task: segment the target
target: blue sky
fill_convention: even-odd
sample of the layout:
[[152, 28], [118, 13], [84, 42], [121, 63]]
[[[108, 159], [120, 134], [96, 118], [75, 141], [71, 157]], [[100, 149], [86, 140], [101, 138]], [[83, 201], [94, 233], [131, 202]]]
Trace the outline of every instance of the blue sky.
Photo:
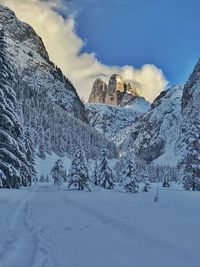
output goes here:
[[51, 60], [62, 69], [63, 73], [72, 81], [79, 95], [87, 101], [95, 79], [101, 77], [106, 83], [114, 72], [121, 74], [125, 80], [131, 80], [136, 82], [141, 93], [147, 100], [152, 101], [157, 97], [160, 92], [171, 85], [178, 84], [184, 84], [192, 70], [199, 57], [200, 45], [200, 0], [33, 0], [0, 0], [0, 2], [5, 4], [12, 8], [20, 19], [30, 24], [42, 38]]
[[146, 63], [154, 64], [158, 67], [162, 69], [168, 81], [172, 84], [183, 83], [187, 78], [199, 57], [200, 45], [200, 0], [84, 0], [75, 2], [78, 9], [81, 5], [81, 9], [77, 16], [76, 23], [77, 21], [76, 29], [77, 33], [82, 39], [86, 40], [86, 46], [82, 49], [87, 52], [96, 52], [98, 60], [108, 65], [131, 65], [138, 67]]

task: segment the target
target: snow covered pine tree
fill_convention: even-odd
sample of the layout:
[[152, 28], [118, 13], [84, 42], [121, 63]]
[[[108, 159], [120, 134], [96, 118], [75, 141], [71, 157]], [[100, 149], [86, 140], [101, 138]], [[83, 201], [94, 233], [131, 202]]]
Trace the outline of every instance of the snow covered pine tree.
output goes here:
[[101, 157], [98, 168], [98, 173], [99, 185], [107, 189], [113, 189], [115, 187], [115, 183], [116, 179], [114, 172], [110, 166], [109, 165], [107, 157], [107, 151], [104, 147], [101, 152]]
[[168, 170], [164, 175], [164, 178], [162, 186], [165, 187], [170, 187], [170, 174]]
[[151, 190], [151, 185], [148, 179], [146, 179], [145, 182], [144, 186], [142, 191], [145, 192], [149, 192], [150, 188]]
[[87, 190], [91, 191], [90, 187], [90, 183], [89, 172], [86, 159], [85, 156], [85, 154], [82, 148], [78, 148], [72, 161], [71, 166], [69, 172], [68, 178], [69, 182], [68, 188], [70, 188], [72, 185], [80, 190], [89, 189]]
[[98, 165], [98, 161], [95, 161], [95, 164], [92, 177], [92, 181], [94, 184], [95, 185], [99, 185], [100, 181], [99, 182], [98, 170], [99, 166]]
[[36, 183], [37, 181], [37, 173], [34, 167], [35, 165], [35, 152], [33, 142], [33, 137], [31, 131], [32, 130], [28, 127], [27, 127], [24, 134], [25, 143], [26, 153], [26, 157], [28, 164], [29, 171], [31, 175], [32, 179], [32, 181]]
[[2, 187], [9, 188], [18, 188], [23, 185], [23, 186], [31, 185], [31, 175], [30, 170], [28, 166], [25, 153], [25, 149], [24, 145], [22, 141], [22, 128], [17, 117], [15, 109], [16, 109], [16, 96], [15, 92], [13, 88], [16, 83], [13, 70], [7, 56], [7, 46], [6, 46], [4, 29], [1, 29], [0, 32], [0, 163], [1, 183]]
[[200, 135], [199, 133], [200, 129], [200, 125], [196, 125], [193, 123], [189, 128], [188, 132], [187, 132], [185, 140], [187, 145], [186, 150], [187, 148], [187, 155], [184, 161], [185, 167], [183, 179], [183, 184], [185, 189], [187, 190], [200, 191], [200, 157], [199, 153], [200, 149]]
[[61, 185], [65, 180], [66, 173], [64, 168], [63, 161], [60, 159], [56, 161], [53, 168], [52, 169], [50, 173], [54, 181], [54, 185]]
[[123, 181], [124, 190], [127, 192], [132, 193], [137, 193], [138, 191], [138, 184], [136, 174], [136, 169], [131, 159], [128, 159], [127, 164], [125, 166], [125, 171]]
[[44, 175], [41, 175], [40, 178], [39, 182], [40, 181], [42, 183], [46, 182], [45, 181], [45, 179]]

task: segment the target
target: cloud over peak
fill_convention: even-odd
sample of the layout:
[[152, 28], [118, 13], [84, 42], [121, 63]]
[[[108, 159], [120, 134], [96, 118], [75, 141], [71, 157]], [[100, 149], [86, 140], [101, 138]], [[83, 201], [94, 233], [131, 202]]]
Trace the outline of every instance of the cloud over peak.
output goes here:
[[[0, 4], [6, 5], [15, 11], [17, 16], [22, 20], [30, 24], [42, 38], [52, 61], [53, 61], [61, 68], [64, 73], [74, 84], [80, 96], [87, 100], [91, 90], [92, 84], [95, 78], [102, 77], [107, 83], [110, 76], [114, 73], [120, 73], [126, 80], [134, 80], [140, 84], [140, 90], [142, 94], [147, 100], [152, 101], [166, 86], [167, 82], [161, 70], [154, 65], [146, 64], [139, 68], [135, 68], [132, 66], [109, 66], [104, 64], [99, 61], [94, 53], [83, 53], [81, 52], [85, 42], [76, 34], [75, 26], [76, 26], [75, 14], [70, 7], [70, 0], [66, 1], [64, 6], [62, 0], [48, 0], [44, 1], [36, 0], [0, 0]], [[62, 15], [57, 11], [62, 9], [66, 16]]]

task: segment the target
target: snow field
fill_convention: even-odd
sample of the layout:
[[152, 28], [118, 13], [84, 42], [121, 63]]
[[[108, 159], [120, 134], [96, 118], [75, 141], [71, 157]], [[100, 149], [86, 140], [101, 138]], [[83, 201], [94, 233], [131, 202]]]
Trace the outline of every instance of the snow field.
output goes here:
[[175, 266], [200, 266], [199, 246], [200, 218], [199, 206], [200, 196], [199, 192], [188, 192], [177, 187], [166, 189], [160, 187], [160, 199], [158, 204], [153, 201], [157, 185], [155, 185], [149, 193], [141, 192], [137, 194], [129, 194], [113, 190], [100, 190], [94, 187], [92, 192], [81, 192], [74, 190], [68, 190], [64, 187], [56, 187], [44, 185], [18, 190], [0, 189], [0, 267], [25, 267], [30, 266], [39, 267], [56, 266], [60, 267], [77, 266]]

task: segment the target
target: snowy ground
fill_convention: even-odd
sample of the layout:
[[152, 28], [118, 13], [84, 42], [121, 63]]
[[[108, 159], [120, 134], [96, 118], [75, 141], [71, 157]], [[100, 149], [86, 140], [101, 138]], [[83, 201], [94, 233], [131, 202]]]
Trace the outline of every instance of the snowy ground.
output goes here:
[[160, 202], [156, 204], [153, 200], [155, 188], [149, 193], [141, 192], [133, 195], [109, 190], [98, 190], [91, 192], [82, 192], [46, 185], [39, 185], [27, 189], [13, 190], [0, 189], [0, 267], [33, 267], [102, 266], [180, 266], [200, 266], [199, 242], [200, 238], [200, 192], [187, 192], [177, 188], [160, 190]]

